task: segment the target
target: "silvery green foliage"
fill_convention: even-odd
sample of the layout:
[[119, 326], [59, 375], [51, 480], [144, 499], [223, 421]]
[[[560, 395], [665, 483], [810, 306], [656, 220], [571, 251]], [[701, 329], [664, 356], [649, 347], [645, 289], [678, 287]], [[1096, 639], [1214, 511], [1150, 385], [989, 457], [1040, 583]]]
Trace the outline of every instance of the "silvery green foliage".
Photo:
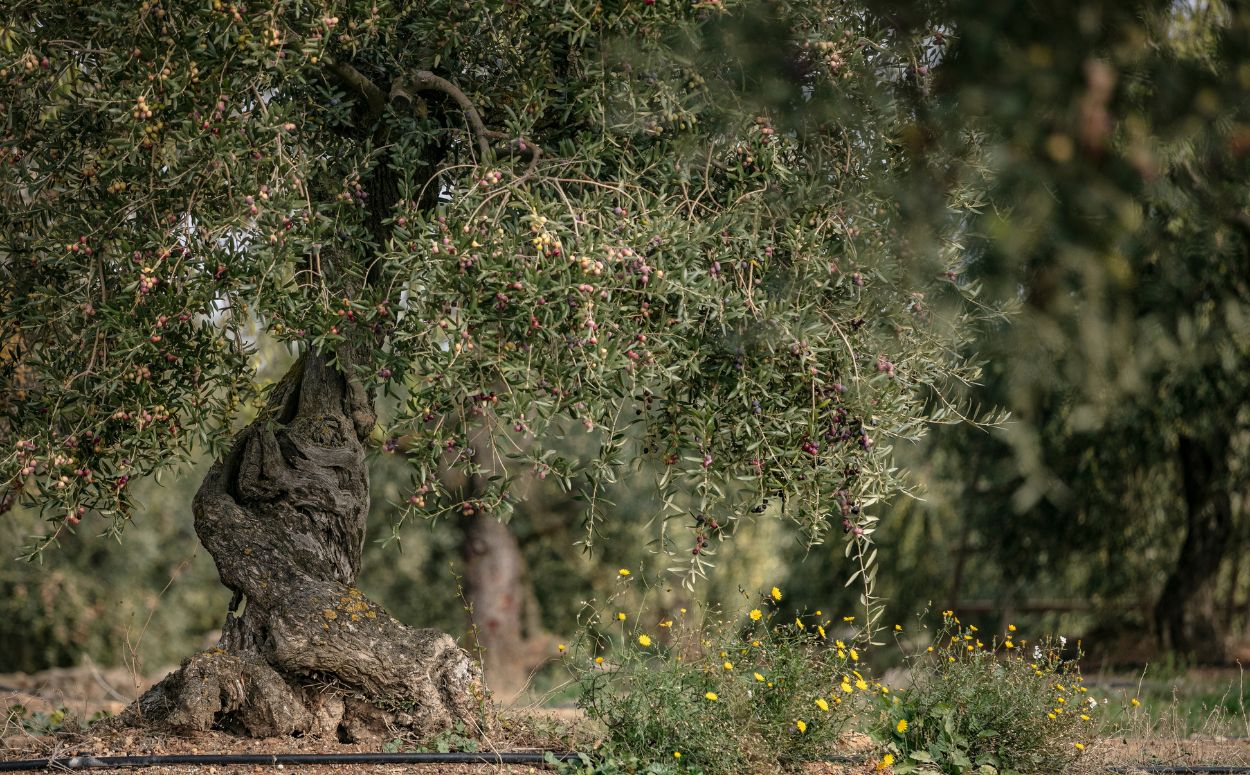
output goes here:
[[[14, 0], [0, 19], [0, 264], [5, 388], [15, 397], [0, 423], [0, 475], [13, 491], [46, 507], [52, 540], [93, 511], [119, 529], [128, 517], [127, 482], [184, 460], [198, 444], [216, 452], [259, 390], [250, 360], [254, 326], [292, 346], [335, 350], [364, 386], [396, 404], [374, 440], [411, 462], [410, 510], [428, 517], [480, 508], [506, 516], [512, 491], [502, 475], [480, 502], [461, 503], [445, 493], [436, 472], [449, 466], [475, 470], [475, 444], [489, 444], [520, 473], [554, 477], [589, 494], [591, 522], [612, 518], [597, 489], [650, 463], [670, 507], [657, 516], [665, 548], [686, 556], [696, 576], [732, 525], [769, 498], [813, 538], [844, 532], [857, 570], [871, 566], [872, 505], [903, 486], [890, 456], [895, 444], [961, 413], [945, 399], [951, 385], [976, 379], [977, 367], [958, 353], [982, 311], [958, 277], [960, 198], [923, 233], [902, 222], [890, 189], [908, 170], [908, 133], [921, 92], [914, 60], [934, 44], [893, 35], [867, 11], [845, 3], [332, 1], [80, 3]], [[585, 435], [590, 453], [573, 460], [548, 448], [555, 432]], [[693, 508], [673, 502], [677, 493], [694, 493]]]

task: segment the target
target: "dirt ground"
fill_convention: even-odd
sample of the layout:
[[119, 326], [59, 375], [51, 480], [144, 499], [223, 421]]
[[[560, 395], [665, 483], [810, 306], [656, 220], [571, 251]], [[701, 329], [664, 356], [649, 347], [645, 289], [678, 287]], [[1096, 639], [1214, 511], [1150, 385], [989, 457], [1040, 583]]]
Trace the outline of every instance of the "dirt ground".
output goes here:
[[[305, 738], [243, 739], [215, 732], [181, 737], [141, 730], [92, 729], [41, 734], [39, 722], [62, 707], [78, 719], [89, 719], [99, 711], [114, 715], [152, 682], [136, 679], [124, 670], [103, 670], [89, 664], [77, 668], [46, 671], [35, 675], [15, 674], [0, 675], [0, 712], [18, 705], [26, 709], [26, 724], [10, 711], [0, 722], [0, 761], [92, 754], [98, 756], [185, 754], [365, 753], [378, 750], [377, 745], [343, 744], [335, 740]], [[1250, 765], [1250, 740], [1195, 736], [1175, 738], [1158, 735], [1138, 738], [1104, 738], [1088, 747], [1078, 772], [1091, 773], [1113, 766], [1144, 764], [1192, 764]], [[268, 765], [190, 765], [147, 767], [137, 771], [152, 775], [274, 775], [275, 770], [322, 775], [389, 775], [403, 772], [430, 775], [487, 775], [493, 773], [535, 773], [550, 772], [542, 766], [484, 764], [462, 765], [437, 764], [405, 765], [294, 765], [285, 767]], [[499, 739], [485, 742], [484, 751], [534, 751], [545, 748], [592, 749], [595, 738], [576, 709], [505, 709]], [[818, 763], [804, 766], [803, 775], [864, 775], [875, 772], [870, 741], [863, 735], [849, 735], [838, 754], [863, 764]], [[133, 769], [92, 769], [100, 773], [122, 773]]]
[[[12, 734], [0, 740], [0, 761], [70, 756], [88, 752], [96, 756], [125, 756], [174, 754], [289, 753], [364, 753], [378, 750], [372, 745], [346, 745], [330, 740], [283, 738], [259, 740], [242, 739], [219, 733], [206, 733], [180, 738], [132, 730], [118, 733], [41, 735]], [[551, 771], [543, 766], [483, 764], [320, 765], [255, 765], [245, 766], [231, 765], [203, 766], [189, 765], [145, 767], [140, 770], [125, 768], [93, 768], [91, 772], [106, 773], [140, 772], [153, 775], [275, 775], [275, 771], [287, 771], [317, 775], [390, 775], [394, 773], [420, 773], [424, 775], [486, 775], [494, 773], [546, 773]], [[814, 764], [804, 768], [805, 775], [865, 775], [874, 771], [870, 762], [855, 766], [826, 763]], [[526, 751], [507, 740], [498, 740], [484, 746], [487, 750]], [[863, 751], [866, 760], [870, 753]]]
[[[214, 732], [180, 736], [136, 730], [92, 729], [41, 734], [28, 728], [35, 713], [39, 721], [62, 708], [77, 719], [89, 719], [99, 712], [114, 716], [156, 680], [138, 678], [122, 669], [101, 669], [89, 663], [79, 667], [44, 671], [37, 674], [0, 674], [0, 712], [18, 705], [27, 710], [27, 725], [11, 713], [0, 727], [0, 761], [62, 757], [88, 753], [96, 757], [183, 754], [370, 753], [378, 750], [377, 745], [343, 744], [335, 740], [300, 738], [245, 739]], [[420, 773], [424, 775], [490, 775], [494, 773], [548, 773], [544, 766], [487, 764], [319, 765], [286, 765], [190, 765], [93, 769], [97, 773], [141, 772], [147, 775], [271, 775], [289, 771], [310, 775], [390, 775], [394, 773]], [[501, 738], [484, 742], [483, 751], [520, 752], [555, 748], [584, 750], [593, 747], [594, 734], [586, 732], [582, 717], [576, 709], [505, 709], [501, 714]], [[862, 775], [872, 772], [870, 743], [861, 735], [848, 738], [844, 755], [863, 758], [864, 765], [814, 764], [805, 769], [805, 775]]]

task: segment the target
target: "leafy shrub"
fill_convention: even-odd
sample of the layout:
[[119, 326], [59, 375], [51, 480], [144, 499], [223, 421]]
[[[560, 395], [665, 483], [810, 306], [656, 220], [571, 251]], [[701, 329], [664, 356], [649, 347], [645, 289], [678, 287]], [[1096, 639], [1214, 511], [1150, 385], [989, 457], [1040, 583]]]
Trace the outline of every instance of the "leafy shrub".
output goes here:
[[1014, 628], [986, 644], [975, 626], [964, 626], [947, 611], [936, 643], [909, 659], [912, 684], [906, 690], [879, 696], [880, 711], [872, 733], [885, 749], [881, 770], [892, 765], [894, 773], [983, 773], [987, 775], [1026, 775], [1068, 772], [1095, 732], [1096, 702], [1089, 698], [1076, 659], [1063, 659], [1064, 640], [1031, 644], [1017, 637]]
[[617, 634], [591, 639], [567, 658], [582, 688], [579, 703], [591, 718], [603, 722], [608, 736], [603, 750], [611, 764], [610, 770], [662, 772], [692, 769], [712, 775], [750, 771], [818, 757], [831, 751], [860, 697], [880, 690], [863, 675], [858, 649], [828, 636], [821, 612], [784, 622], [763, 602], [740, 619], [701, 626], [683, 613], [675, 621], [662, 619], [652, 631], [629, 626], [626, 619], [617, 619]]

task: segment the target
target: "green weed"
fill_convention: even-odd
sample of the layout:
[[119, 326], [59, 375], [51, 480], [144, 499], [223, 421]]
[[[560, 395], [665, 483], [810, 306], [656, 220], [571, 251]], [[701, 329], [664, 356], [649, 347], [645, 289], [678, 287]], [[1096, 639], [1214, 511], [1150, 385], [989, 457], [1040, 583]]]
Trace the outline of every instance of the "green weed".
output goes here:
[[947, 611], [936, 642], [907, 660], [912, 684], [903, 691], [881, 696], [871, 732], [884, 751], [880, 768], [892, 767], [894, 773], [981, 773], [985, 775], [1047, 775], [1070, 770], [1097, 733], [1098, 702], [1089, 697], [1076, 659], [1065, 659], [1060, 642], [1031, 643], [1018, 637], [1013, 628], [997, 638], [978, 632], [976, 627], [964, 627]]

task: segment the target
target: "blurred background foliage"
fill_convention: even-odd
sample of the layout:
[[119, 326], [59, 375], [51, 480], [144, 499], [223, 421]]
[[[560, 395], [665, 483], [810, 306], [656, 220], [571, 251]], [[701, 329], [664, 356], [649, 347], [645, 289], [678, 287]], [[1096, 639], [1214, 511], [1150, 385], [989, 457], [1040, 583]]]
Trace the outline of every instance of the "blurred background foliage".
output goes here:
[[[1045, 3], [948, 1], [866, 4], [864, 12], [925, 43], [931, 57], [891, 77], [914, 83], [914, 125], [897, 139], [911, 164], [911, 179], [894, 194], [906, 207], [898, 239], [924, 239], [945, 214], [943, 192], [965, 187], [983, 199], [965, 225], [965, 263], [957, 282], [983, 283], [987, 300], [1013, 308], [1008, 320], [981, 333], [971, 349], [987, 362], [982, 383], [967, 388], [969, 402], [1011, 410], [1004, 427], [944, 426], [900, 453], [915, 494], [896, 498], [881, 517], [879, 589], [891, 624], [926, 609], [956, 609], [992, 627], [1001, 622], [1082, 637], [1095, 658], [1132, 663], [1175, 651], [1184, 659], [1225, 663], [1243, 651], [1250, 609], [1250, 324], [1250, 98], [1250, 13], [1233, 3], [1066, 0]], [[137, 517], [152, 529], [128, 532], [126, 553], [108, 551], [110, 540], [81, 532], [45, 558], [42, 572], [9, 562], [0, 567], [0, 672], [72, 664], [88, 653], [99, 662], [171, 663], [205, 641], [224, 613], [226, 595], [190, 530], [189, 505], [201, 468], [162, 486], [146, 483]], [[657, 617], [697, 598], [732, 607], [774, 583], [787, 589], [786, 605], [850, 612], [859, 590], [842, 588], [850, 569], [838, 541], [808, 548], [775, 520], [744, 521], [717, 557], [714, 572], [691, 593], [665, 583], [663, 556], [650, 553], [657, 502], [647, 494], [645, 471], [617, 486], [593, 553], [582, 546], [584, 505], [549, 482], [540, 482], [510, 522], [544, 631], [558, 638], [572, 633], [586, 601], [616, 594], [618, 567], [658, 580], [651, 603]], [[405, 621], [465, 634], [469, 618], [453, 596], [464, 567], [465, 526], [453, 519], [408, 529], [401, 545], [383, 546], [404, 479], [390, 457], [374, 461], [374, 528], [360, 585]], [[0, 546], [17, 547], [38, 526], [35, 515], [17, 511], [0, 522]], [[622, 611], [641, 602], [624, 597]]]

